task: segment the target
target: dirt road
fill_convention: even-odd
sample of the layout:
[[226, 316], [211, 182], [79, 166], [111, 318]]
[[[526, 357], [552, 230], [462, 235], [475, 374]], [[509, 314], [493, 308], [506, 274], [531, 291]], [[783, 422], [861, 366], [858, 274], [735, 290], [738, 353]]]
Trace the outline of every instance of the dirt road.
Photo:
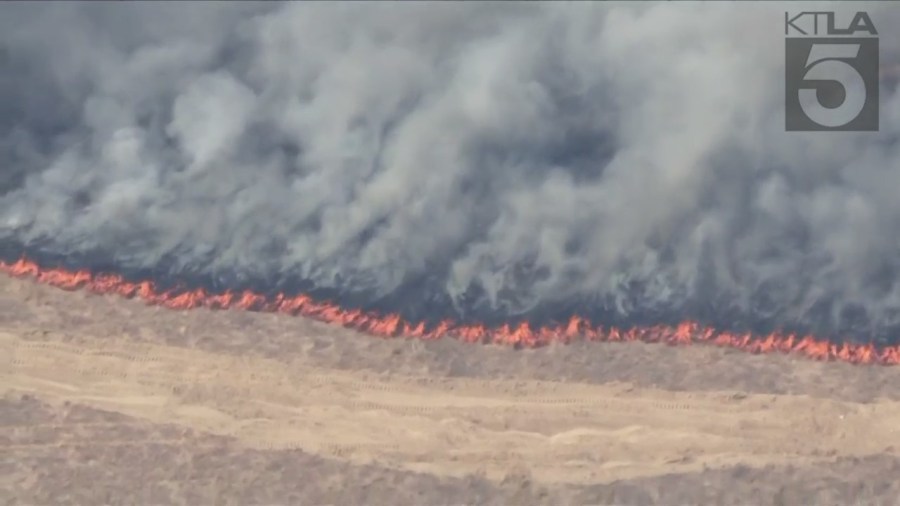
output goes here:
[[741, 464], [760, 466], [773, 463], [798, 463], [849, 455], [859, 456], [891, 451], [900, 439], [900, 401], [860, 404], [793, 396], [749, 395], [727, 392], [679, 393], [617, 385], [437, 378], [365, 374], [309, 367], [260, 358], [229, 355], [103, 339], [86, 346], [23, 340], [11, 334], [0, 332], [0, 354], [11, 358], [11, 365], [0, 378], [3, 389], [29, 393], [41, 399], [86, 405], [157, 423], [173, 423], [207, 433], [233, 437], [253, 448], [298, 448], [310, 453], [442, 475], [461, 476], [480, 468], [491, 478], [500, 479], [512, 469], [527, 469], [538, 481], [592, 483]]

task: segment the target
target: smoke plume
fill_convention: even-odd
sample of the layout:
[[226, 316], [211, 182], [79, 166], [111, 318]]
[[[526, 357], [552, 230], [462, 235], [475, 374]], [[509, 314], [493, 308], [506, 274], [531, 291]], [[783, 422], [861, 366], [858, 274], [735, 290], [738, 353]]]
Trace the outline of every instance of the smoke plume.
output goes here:
[[253, 285], [329, 291], [354, 303], [428, 315], [441, 312], [461, 318], [559, 317], [571, 311], [618, 321], [696, 318], [731, 325], [797, 328], [885, 341], [900, 327], [900, 93], [888, 74], [882, 82], [880, 132], [787, 133], [784, 126], [784, 10], [838, 10], [838, 20], [867, 9], [879, 33], [883, 68], [900, 61], [900, 5], [880, 4], [670, 3], [636, 4], [551, 3], [201, 3], [41, 3], [0, 5], [0, 242], [37, 254], [53, 254], [88, 265], [177, 277], [199, 277], [216, 286]]

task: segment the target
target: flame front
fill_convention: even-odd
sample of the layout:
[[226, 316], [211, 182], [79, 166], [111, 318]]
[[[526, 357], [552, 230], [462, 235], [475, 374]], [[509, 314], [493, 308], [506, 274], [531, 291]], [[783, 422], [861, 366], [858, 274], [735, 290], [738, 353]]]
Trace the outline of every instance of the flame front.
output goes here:
[[84, 289], [100, 294], [116, 294], [129, 298], [140, 298], [148, 303], [174, 309], [189, 309], [202, 307], [214, 309], [239, 309], [299, 315], [384, 337], [403, 337], [425, 339], [436, 339], [447, 336], [469, 343], [494, 343], [527, 347], [537, 347], [555, 342], [567, 343], [577, 339], [602, 342], [627, 342], [636, 341], [674, 345], [704, 343], [756, 353], [793, 353], [817, 360], [842, 361], [857, 364], [900, 365], [900, 346], [877, 346], [873, 344], [833, 343], [810, 336], [776, 333], [760, 336], [722, 331], [693, 322], [684, 322], [676, 326], [661, 325], [624, 329], [596, 326], [583, 317], [573, 316], [566, 324], [533, 328], [524, 322], [514, 327], [507, 324], [497, 327], [489, 327], [478, 324], [458, 324], [447, 319], [428, 331], [424, 322], [410, 323], [397, 314], [380, 315], [359, 310], [348, 310], [329, 302], [317, 301], [306, 295], [288, 296], [281, 293], [272, 298], [248, 291], [211, 294], [201, 288], [185, 291], [160, 291], [152, 281], [130, 282], [120, 276], [111, 274], [94, 274], [85, 270], [71, 271], [55, 268], [43, 269], [36, 262], [23, 258], [11, 264], [0, 261], [0, 271], [16, 277], [31, 277], [42, 283], [69, 290]]

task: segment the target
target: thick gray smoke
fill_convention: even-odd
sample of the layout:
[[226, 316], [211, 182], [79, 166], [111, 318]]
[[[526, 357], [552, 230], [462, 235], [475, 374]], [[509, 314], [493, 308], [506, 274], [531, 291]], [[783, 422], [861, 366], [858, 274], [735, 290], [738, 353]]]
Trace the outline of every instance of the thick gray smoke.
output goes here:
[[[786, 133], [784, 126], [784, 9], [795, 4], [390, 3], [172, 4], [61, 3], [3, 4], [0, 13], [0, 240], [72, 254], [103, 251], [124, 268], [147, 268], [168, 258], [175, 272], [239, 273], [246, 278], [301, 277], [322, 286], [383, 296], [424, 287], [441, 293], [461, 311], [476, 307], [511, 315], [572, 300], [593, 301], [620, 315], [715, 306], [759, 321], [879, 334], [900, 324], [900, 93], [884, 81], [879, 133]], [[900, 7], [895, 4], [822, 4], [818, 10], [838, 10], [843, 25], [852, 11], [867, 9], [879, 31], [883, 66], [900, 61]]]

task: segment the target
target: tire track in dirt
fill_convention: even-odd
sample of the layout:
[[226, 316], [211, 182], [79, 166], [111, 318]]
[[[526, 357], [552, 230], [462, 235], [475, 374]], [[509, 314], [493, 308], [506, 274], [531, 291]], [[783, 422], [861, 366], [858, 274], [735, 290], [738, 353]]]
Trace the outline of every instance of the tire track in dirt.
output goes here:
[[[31, 451], [43, 449], [50, 450], [80, 447], [90, 448], [107, 447], [141, 447], [149, 445], [156, 445], [177, 446], [183, 443], [184, 439], [173, 439], [169, 440], [153, 438], [147, 439], [139, 439], [124, 441], [84, 441], [62, 442], [34, 443], [17, 443], [4, 446], [4, 451], [14, 452], [17, 451]], [[203, 448], [214, 448], [221, 445], [210, 443], [208, 444], [198, 443], [197, 446]]]
[[[360, 463], [378, 461], [389, 466], [446, 475], [462, 475], [480, 468], [488, 477], [501, 478], [511, 469], [527, 468], [537, 480], [548, 482], [596, 482], [741, 464], [755, 466], [885, 452], [900, 439], [900, 403], [854, 404], [797, 396], [744, 395], [731, 392], [675, 393], [616, 384], [600, 385], [530, 381], [414, 377], [322, 369], [284, 361], [108, 339], [82, 339], [82, 344], [25, 340], [13, 334], [0, 332], [0, 353], [10, 358], [0, 370], [3, 390], [28, 392], [44, 399], [80, 403], [158, 423], [172, 423], [208, 433], [233, 437], [246, 446], [264, 449], [299, 449], [316, 454]], [[21, 444], [10, 440], [5, 449], [21, 451]]]

